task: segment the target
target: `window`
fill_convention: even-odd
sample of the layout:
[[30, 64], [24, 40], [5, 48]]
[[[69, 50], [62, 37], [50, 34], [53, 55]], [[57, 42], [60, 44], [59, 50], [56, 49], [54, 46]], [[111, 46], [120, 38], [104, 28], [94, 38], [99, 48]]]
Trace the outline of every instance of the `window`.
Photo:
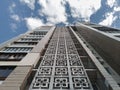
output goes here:
[[5, 66], [0, 66], [0, 81], [1, 81], [5, 80], [8, 75], [13, 71], [15, 67], [9, 66], [11, 67]]
[[32, 50], [32, 47], [8, 47], [4, 48], [1, 52], [11, 52], [9, 53], [16, 52], [27, 52]]
[[40, 38], [22, 38], [21, 41], [27, 41], [29, 42], [34, 41], [38, 41], [42, 39]]
[[35, 45], [39, 42], [14, 42], [13, 45]]
[[120, 33], [120, 30], [112, 28], [102, 26], [100, 27], [92, 27], [94, 28], [104, 32], [111, 33]]
[[25, 37], [29, 38], [41, 38], [45, 36], [43, 35], [30, 35]]
[[0, 61], [20, 61], [24, 56], [25, 58], [26, 53], [0, 53]]
[[46, 35], [47, 31], [35, 31], [32, 33], [29, 34], [31, 35]]
[[120, 38], [120, 35], [116, 35], [114, 36]]

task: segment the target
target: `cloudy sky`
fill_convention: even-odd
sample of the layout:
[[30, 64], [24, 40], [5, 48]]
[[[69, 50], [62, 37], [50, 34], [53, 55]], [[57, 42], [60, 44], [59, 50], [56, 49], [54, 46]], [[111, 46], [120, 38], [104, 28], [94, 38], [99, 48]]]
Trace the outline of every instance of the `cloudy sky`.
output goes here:
[[77, 21], [87, 21], [99, 24], [113, 27], [118, 28], [120, 28], [120, 0], [0, 0], [0, 12], [1, 10], [0, 19], [0, 43], [1, 43], [29, 30], [30, 30], [42, 25], [70, 25], [76, 22]]

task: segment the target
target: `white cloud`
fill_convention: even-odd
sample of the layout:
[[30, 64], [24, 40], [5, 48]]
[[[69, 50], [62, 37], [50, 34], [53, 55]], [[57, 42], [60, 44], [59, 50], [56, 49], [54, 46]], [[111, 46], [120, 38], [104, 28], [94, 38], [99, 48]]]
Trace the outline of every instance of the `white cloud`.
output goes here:
[[[48, 25], [52, 25], [57, 24], [62, 22], [63, 23], [68, 24], [72, 22], [67, 22], [67, 16], [71, 16], [72, 14], [72, 16], [73, 18], [78, 20], [82, 18], [84, 20], [88, 21], [90, 20], [90, 16], [98, 10], [101, 6], [101, 0], [95, 0], [97, 1], [91, 0], [87, 1], [89, 0], [53, 0], [55, 1], [47, 0], [38, 0], [38, 2], [37, 2], [41, 7], [42, 8], [38, 9], [39, 15], [44, 17], [46, 19], [46, 23], [44, 24]], [[44, 23], [42, 22], [43, 18], [42, 20], [37, 18], [37, 19], [35, 18], [29, 17], [25, 19], [26, 21], [26, 23], [29, 29], [31, 29], [36, 25], [32, 25], [31, 21], [35, 23], [38, 22], [42, 25]], [[34, 7], [30, 9], [36, 8], [35, 7], [34, 5], [35, 1], [34, 3], [35, 0], [31, 1], [33, 0], [20, 0], [21, 2], [25, 2], [24, 3], [29, 5], [30, 8], [31, 6]], [[71, 15], [69, 15], [70, 13], [67, 13], [66, 11], [67, 7], [66, 9], [65, 5], [67, 2], [70, 6], [71, 13]]]
[[101, 6], [101, 0], [66, 0], [69, 4], [71, 8], [71, 12], [73, 17], [78, 18], [83, 18], [87, 21], [89, 21], [91, 15], [97, 11]]
[[38, 18], [28, 17], [30, 18], [25, 18], [26, 23], [29, 30], [31, 29], [35, 29], [37, 27], [44, 25], [44, 23]]
[[113, 22], [114, 21], [118, 18], [115, 16], [114, 17], [114, 12], [110, 12], [112, 13], [108, 13], [107, 12], [106, 17], [103, 21], [102, 20], [99, 24], [107, 26], [111, 26]]
[[114, 7], [114, 11], [119, 12], [120, 12], [120, 7]]
[[65, 10], [66, 9], [65, 4], [66, 2], [69, 3], [71, 12], [73, 18], [77, 18], [78, 19], [82, 18], [87, 21], [89, 21], [91, 15], [97, 11], [101, 6], [101, 0], [95, 0], [97, 1], [91, 0], [87, 1], [89, 0], [53, 0], [55, 1], [47, 0], [39, 0], [39, 2], [38, 2], [42, 8], [42, 9], [39, 10], [39, 15], [45, 15], [47, 20], [47, 22], [54, 24], [62, 22], [64, 23], [68, 23], [66, 22], [67, 20], [67, 16], [68, 16]]
[[15, 23], [11, 23], [10, 25], [13, 32], [16, 32], [17, 26]]
[[119, 18], [119, 14], [115, 14], [120, 12], [120, 8], [119, 5], [118, 5], [116, 0], [107, 0], [107, 4], [108, 4], [110, 8], [113, 8], [112, 11], [105, 14], [105, 19], [104, 19], [98, 24], [109, 26], [111, 26], [113, 23], [114, 22], [118, 19], [116, 18]]
[[10, 7], [9, 5], [9, 9], [10, 13], [14, 13], [14, 9], [16, 6], [17, 5], [13, 2], [11, 5]]
[[39, 0], [39, 2], [38, 2], [42, 8], [42, 9], [39, 10], [39, 14], [41, 15], [45, 15], [47, 19], [48, 23], [52, 22], [50, 23], [54, 24], [62, 22], [66, 22], [66, 20], [67, 20], [65, 11], [64, 0], [53, 0], [55, 1], [47, 0]]
[[21, 0], [19, 1], [25, 4], [32, 10], [34, 10], [35, 6], [35, 0]]
[[11, 18], [14, 20], [19, 22], [20, 21], [20, 17], [18, 15], [14, 14], [15, 15], [11, 15]]
[[116, 0], [107, 0], [107, 6], [108, 4], [111, 9], [115, 4]]

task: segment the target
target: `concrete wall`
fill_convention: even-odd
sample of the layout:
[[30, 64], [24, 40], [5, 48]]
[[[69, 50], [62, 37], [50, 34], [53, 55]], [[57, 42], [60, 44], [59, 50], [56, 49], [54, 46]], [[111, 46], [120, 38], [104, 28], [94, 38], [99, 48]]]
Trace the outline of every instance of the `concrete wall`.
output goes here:
[[101, 32], [91, 28], [92, 27], [88, 27], [84, 25], [80, 24], [79, 26], [76, 26], [77, 29], [80, 34], [92, 45], [101, 56], [105, 58], [105, 59], [112, 67], [113, 68], [120, 74], [120, 68], [119, 70], [120, 66], [120, 42], [112, 38], [108, 37], [108, 36], [103, 34], [103, 32]]
[[[26, 86], [29, 82], [28, 82], [32, 72], [33, 72], [32, 69], [34, 69], [38, 62], [39, 62], [41, 55], [41, 54], [45, 48], [45, 47], [49, 41], [49, 40], [53, 33], [55, 29], [55, 27], [51, 27], [51, 28], [48, 32], [38, 43], [33, 49], [31, 49], [33, 50], [28, 53], [27, 54], [21, 61], [0, 61], [0, 66], [16, 66], [16, 67], [10, 74], [3, 82], [0, 86], [0, 90], [25, 90]], [[13, 41], [15, 40], [13, 40], [6, 43], [8, 43], [8, 44], [12, 42]], [[46, 29], [46, 27], [42, 27], [42, 29]], [[27, 32], [24, 36], [27, 34], [28, 34], [31, 32]], [[1, 48], [5, 46], [5, 45], [1, 47], [0, 48]], [[21, 37], [17, 38], [18, 39]], [[48, 26], [47, 28], [49, 28]]]
[[12, 72], [6, 79], [2, 84], [0, 87], [0, 90], [24, 90], [24, 86], [25, 87], [27, 82], [27, 78], [28, 78], [32, 69], [32, 67], [30, 66], [25, 66], [19, 67], [19, 66], [15, 68]]

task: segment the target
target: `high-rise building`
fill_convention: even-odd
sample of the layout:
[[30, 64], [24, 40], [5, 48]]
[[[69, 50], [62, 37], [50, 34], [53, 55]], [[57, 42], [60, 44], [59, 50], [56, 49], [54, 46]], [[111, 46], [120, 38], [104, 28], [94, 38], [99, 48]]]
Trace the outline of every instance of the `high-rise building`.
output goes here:
[[66, 26], [62, 27], [54, 26], [42, 26], [35, 29], [27, 32], [19, 36], [4, 43], [0, 47], [0, 90], [120, 90], [120, 35], [120, 31], [117, 29], [89, 23], [77, 23], [73, 26]]

